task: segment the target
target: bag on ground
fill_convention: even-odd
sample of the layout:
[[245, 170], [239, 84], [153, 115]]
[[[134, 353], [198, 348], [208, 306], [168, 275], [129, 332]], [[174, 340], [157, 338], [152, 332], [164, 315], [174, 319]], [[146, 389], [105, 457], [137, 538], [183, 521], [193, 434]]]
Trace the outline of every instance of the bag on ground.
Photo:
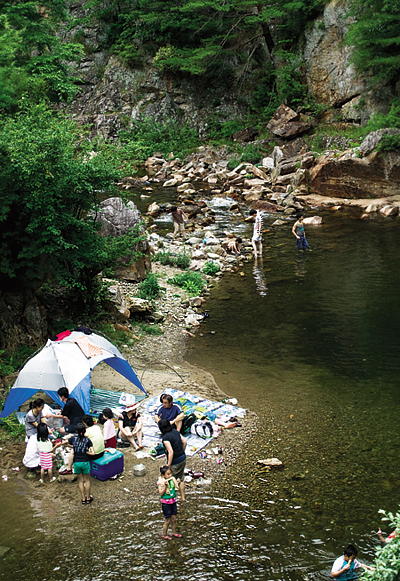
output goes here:
[[211, 438], [213, 435], [213, 428], [212, 423], [208, 421], [199, 420], [191, 426], [190, 430], [191, 434], [198, 436], [202, 438]]

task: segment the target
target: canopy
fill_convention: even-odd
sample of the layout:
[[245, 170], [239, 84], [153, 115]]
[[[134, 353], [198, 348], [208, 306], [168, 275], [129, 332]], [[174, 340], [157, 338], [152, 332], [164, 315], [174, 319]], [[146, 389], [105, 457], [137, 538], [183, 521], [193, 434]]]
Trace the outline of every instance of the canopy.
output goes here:
[[6, 400], [0, 418], [8, 416], [37, 392], [41, 390], [63, 407], [57, 391], [60, 387], [67, 387], [71, 396], [78, 401], [87, 414], [90, 409], [90, 397], [91, 373], [95, 366], [103, 361], [127, 379], [147, 395], [147, 394], [129, 363], [115, 346], [103, 337], [93, 333], [89, 334], [79, 331], [74, 331], [59, 341], [48, 340], [46, 344], [40, 351], [28, 361], [21, 371]]

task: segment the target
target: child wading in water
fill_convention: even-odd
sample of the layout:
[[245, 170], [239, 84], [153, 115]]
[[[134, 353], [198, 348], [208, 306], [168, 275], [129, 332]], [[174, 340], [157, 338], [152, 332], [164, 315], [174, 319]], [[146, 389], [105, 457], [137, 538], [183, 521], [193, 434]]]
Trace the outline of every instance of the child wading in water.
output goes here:
[[[162, 538], [169, 540], [173, 537], [179, 538], [183, 535], [176, 533], [176, 517], [177, 513], [176, 496], [176, 491], [179, 485], [177, 480], [172, 475], [171, 469], [167, 466], [161, 466], [160, 471], [161, 475], [157, 483], [162, 505], [163, 514], [165, 518], [162, 534]], [[172, 536], [168, 536], [168, 528], [171, 523]]]
[[42, 423], [38, 423], [37, 428], [37, 447], [39, 451], [41, 471], [40, 482], [42, 485], [44, 482], [44, 477], [45, 471], [47, 471], [50, 479], [50, 483], [56, 482], [56, 477], [52, 474], [53, 462], [53, 445], [49, 438], [49, 431], [47, 425]]

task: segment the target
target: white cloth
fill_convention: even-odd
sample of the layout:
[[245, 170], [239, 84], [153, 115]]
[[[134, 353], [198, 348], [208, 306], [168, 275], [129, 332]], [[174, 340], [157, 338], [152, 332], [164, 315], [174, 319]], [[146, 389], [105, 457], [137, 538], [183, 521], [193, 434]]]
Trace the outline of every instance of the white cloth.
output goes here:
[[33, 434], [29, 439], [27, 443], [25, 454], [23, 459], [23, 463], [25, 467], [33, 469], [33, 468], [37, 468], [40, 464], [40, 456], [39, 451], [37, 447], [37, 435]]

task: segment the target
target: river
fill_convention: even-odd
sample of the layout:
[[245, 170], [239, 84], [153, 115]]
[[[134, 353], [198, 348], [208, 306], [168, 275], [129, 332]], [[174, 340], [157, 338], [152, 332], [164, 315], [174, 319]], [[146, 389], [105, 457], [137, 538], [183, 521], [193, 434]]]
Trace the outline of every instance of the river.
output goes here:
[[[398, 417], [399, 413], [399, 275], [400, 232], [397, 220], [375, 217], [365, 222], [357, 219], [358, 213], [323, 211], [324, 225], [305, 228], [312, 252], [297, 252], [294, 238], [286, 226], [265, 233], [263, 264], [248, 263], [242, 268], [244, 275], [227, 275], [212, 289], [207, 308], [210, 315], [190, 344], [187, 360], [212, 372], [221, 388], [260, 416], [260, 429], [241, 455], [241, 459], [227, 475], [203, 492], [191, 491], [177, 521], [184, 538], [170, 542], [160, 541], [161, 512], [156, 498], [138, 504], [82, 511], [80, 507], [68, 507], [55, 518], [22, 488], [8, 493], [2, 499], [4, 506], [0, 545], [12, 546], [1, 562], [0, 579], [79, 581], [138, 579], [148, 581], [182, 578], [205, 581], [250, 580], [292, 581], [328, 579], [331, 564], [350, 541], [358, 547], [360, 561], [371, 563], [378, 541], [376, 531], [380, 523], [379, 509], [397, 511], [400, 474]], [[257, 465], [258, 458], [278, 457], [284, 464], [283, 470], [269, 471]], [[25, 515], [23, 531], [17, 523], [20, 515], [6, 509], [16, 501]], [[266, 229], [277, 216], [264, 219]]]

